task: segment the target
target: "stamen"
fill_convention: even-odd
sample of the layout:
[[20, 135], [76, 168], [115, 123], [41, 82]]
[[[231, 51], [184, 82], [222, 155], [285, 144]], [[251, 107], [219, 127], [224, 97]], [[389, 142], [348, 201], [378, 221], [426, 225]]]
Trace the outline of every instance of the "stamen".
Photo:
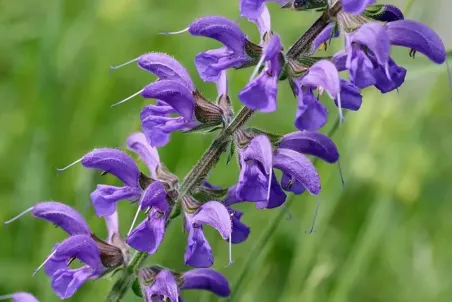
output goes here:
[[264, 62], [265, 58], [265, 56], [266, 55], [262, 54], [260, 59], [259, 59], [258, 63], [253, 71], [252, 75], [251, 76], [249, 81], [252, 81], [255, 77], [258, 72], [260, 67], [261, 67]]
[[4, 300], [13, 298], [14, 294], [8, 294], [6, 295], [2, 295], [0, 296], [0, 300]]
[[129, 61], [116, 66], [110, 66], [110, 73], [111, 75], [112, 71], [118, 69], [122, 67], [130, 64], [137, 61], [138, 59], [138, 57]]
[[340, 92], [337, 97], [337, 100], [339, 112], [339, 124], [341, 125], [343, 122], [343, 116], [341, 103], [341, 99]]
[[140, 94], [145, 90], [143, 89], [139, 91], [130, 96], [125, 99], [118, 102], [110, 106], [113, 107], [114, 107], [123, 103], [135, 97]]
[[128, 237], [132, 231], [132, 230], [137, 219], [140, 211], [140, 207], [139, 204], [135, 215], [129, 230], [127, 234]]
[[189, 29], [189, 27], [186, 28], [178, 31], [171, 32], [167, 31], [160, 33], [162, 35], [175, 35], [187, 32]]
[[272, 176], [273, 171], [271, 169], [270, 173], [267, 187], [268, 187], [267, 192], [267, 198], [266, 200], [268, 201], [270, 197], [271, 185]]
[[[445, 60], [448, 75], [449, 83], [449, 85], [452, 92], [452, 76], [449, 63], [447, 56], [446, 58], [446, 62]], [[451, 99], [452, 101], [452, 96]]]
[[316, 206], [312, 223], [311, 227], [309, 231], [307, 229], [306, 232], [308, 234], [312, 234], [315, 230], [315, 225], [318, 212], [320, 204], [320, 198], [318, 195], [317, 199], [317, 203]]
[[342, 169], [341, 167], [340, 160], [338, 160], [338, 168], [341, 181], [343, 189], [345, 186], [345, 181], [343, 175]]
[[229, 262], [227, 266], [224, 267], [229, 267], [230, 265], [234, 263], [234, 261], [232, 259], [232, 228], [231, 231], [229, 238], [229, 244], [228, 242], [229, 248]]
[[83, 157], [66, 166], [62, 168], [57, 168], [57, 172], [58, 174], [73, 166], [78, 163], [82, 161]]
[[55, 256], [54, 255], [57, 251], [57, 249], [55, 249], [44, 261], [37, 269], [35, 269], [32, 275], [32, 277], [49, 261], [51, 257]]
[[6, 225], [18, 219], [29, 212], [34, 208], [32, 207], [31, 207], [27, 209], [21, 213], [9, 220], [4, 222], [3, 224]]

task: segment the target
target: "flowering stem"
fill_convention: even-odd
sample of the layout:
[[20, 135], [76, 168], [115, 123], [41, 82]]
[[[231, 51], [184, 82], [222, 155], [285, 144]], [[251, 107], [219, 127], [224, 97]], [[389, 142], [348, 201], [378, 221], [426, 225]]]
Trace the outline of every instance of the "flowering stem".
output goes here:
[[[207, 175], [209, 171], [219, 159], [221, 155], [226, 149], [226, 147], [235, 131], [245, 124], [251, 117], [255, 111], [243, 106], [231, 122], [215, 139], [197, 163], [184, 179], [180, 187], [179, 194], [179, 199], [184, 196], [191, 193], [193, 189], [200, 185]], [[322, 15], [295, 43], [289, 50], [287, 54], [288, 59], [295, 58], [305, 51], [311, 44], [315, 37], [321, 33], [322, 31], [337, 14], [341, 8], [340, 1], [331, 8], [326, 11]], [[120, 302], [132, 285], [135, 278], [136, 271], [142, 267], [148, 256], [147, 252], [138, 252], [132, 260], [128, 267], [123, 270], [123, 273], [119, 280], [115, 283], [106, 300], [108, 302]], [[173, 207], [174, 215], [170, 215], [170, 219], [176, 218], [180, 202]], [[170, 224], [168, 220], [166, 227]]]

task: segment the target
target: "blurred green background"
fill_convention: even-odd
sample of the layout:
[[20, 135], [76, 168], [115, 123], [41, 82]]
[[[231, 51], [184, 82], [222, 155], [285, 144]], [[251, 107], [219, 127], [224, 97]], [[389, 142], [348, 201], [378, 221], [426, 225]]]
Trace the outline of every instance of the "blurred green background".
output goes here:
[[[346, 186], [342, 189], [337, 166], [318, 163], [323, 188], [315, 233], [308, 235], [317, 198], [305, 195], [289, 199], [292, 219], [288, 220], [284, 209], [256, 210], [252, 204], [239, 206], [245, 213], [243, 220], [253, 228], [247, 242], [233, 246], [234, 264], [226, 269], [228, 245], [210, 228], [206, 232], [215, 254], [215, 268], [224, 273], [230, 281], [235, 301], [449, 301], [452, 294], [452, 181], [451, 138], [452, 110], [451, 95], [445, 66], [435, 66], [419, 54], [415, 60], [408, 58], [408, 49], [394, 49], [393, 56], [409, 70], [406, 83], [399, 91], [381, 95], [374, 88], [363, 91], [365, 100], [360, 111], [350, 113], [333, 137], [339, 147]], [[219, 45], [213, 41], [188, 35], [164, 36], [158, 32], [183, 28], [198, 16], [217, 14], [236, 19], [238, 15], [238, 1], [177, 0], [173, 1], [141, 0], [20, 1], [0, 0], [0, 126], [2, 130], [0, 137], [1, 172], [0, 176], [1, 220], [7, 220], [39, 201], [52, 200], [66, 202], [82, 212], [98, 236], [106, 236], [104, 221], [95, 217], [88, 195], [98, 183], [118, 183], [112, 176], [101, 176], [78, 165], [58, 176], [55, 169], [74, 161], [95, 147], [120, 147], [129, 133], [139, 129], [139, 112], [146, 102], [139, 98], [112, 109], [110, 105], [137, 91], [153, 80], [153, 76], [132, 65], [109, 74], [109, 66], [125, 62], [145, 52], [156, 51], [172, 54], [188, 68], [197, 87], [208, 97], [215, 98], [215, 85], [201, 82], [193, 65], [194, 54]], [[30, 291], [42, 301], [59, 301], [52, 292], [49, 280], [42, 270], [32, 279], [32, 272], [44, 260], [55, 243], [65, 238], [65, 234], [48, 223], [28, 215], [1, 229], [0, 270], [0, 295], [17, 291]], [[213, 135], [173, 134], [171, 143], [160, 150], [161, 158], [168, 168], [181, 177], [187, 173], [210, 143]], [[446, 0], [418, 1], [413, 2], [406, 16], [429, 24], [441, 34], [448, 48], [452, 47], [451, 31], [447, 24], [452, 3]], [[270, 114], [257, 114], [250, 124], [273, 132], [284, 133], [293, 131], [296, 103], [286, 83], [281, 83], [278, 112]], [[183, 263], [186, 236], [179, 221], [171, 226], [159, 251], [148, 260], [181, 271], [188, 269]], [[270, 6], [274, 31], [280, 33], [287, 48], [319, 14], [282, 11], [273, 2]], [[72, 297], [71, 301], [103, 301], [113, 283], [111, 279], [88, 282]], [[237, 181], [238, 170], [235, 163], [226, 166], [223, 158], [212, 172], [209, 180], [225, 187]], [[246, 83], [251, 71], [242, 70], [229, 73], [231, 95], [236, 107], [240, 106], [235, 96]], [[135, 210], [134, 206], [122, 201], [119, 206], [122, 233], [127, 232]], [[212, 294], [192, 290], [182, 295], [188, 301], [218, 301]], [[240, 24], [255, 41], [259, 37], [253, 25], [241, 19]], [[330, 122], [322, 131], [329, 131], [338, 113], [331, 101], [325, 98], [330, 108]], [[125, 301], [141, 301], [129, 292]], [[337, 40], [329, 53], [340, 48], [341, 42]], [[404, 7], [406, 1], [388, 1]]]

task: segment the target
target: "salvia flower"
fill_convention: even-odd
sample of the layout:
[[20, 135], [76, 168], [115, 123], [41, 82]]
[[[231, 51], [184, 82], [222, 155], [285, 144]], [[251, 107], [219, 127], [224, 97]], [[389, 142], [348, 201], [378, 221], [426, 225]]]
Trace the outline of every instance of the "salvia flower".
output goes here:
[[308, 130], [313, 131], [319, 129], [326, 123], [328, 113], [326, 108], [317, 98], [314, 93], [315, 89], [324, 89], [332, 99], [337, 100], [338, 108], [339, 106], [340, 117], [342, 117], [341, 111], [342, 105], [340, 92], [341, 84], [338, 72], [334, 64], [326, 60], [322, 60], [313, 64], [308, 70], [306, 74], [298, 78], [294, 87], [298, 102], [298, 109], [296, 115], [295, 126], [300, 130]]
[[[62, 229], [70, 236], [62, 242], [56, 244], [51, 253], [40, 267], [35, 270], [35, 274], [43, 265], [47, 274], [52, 280], [52, 287], [58, 297], [63, 299], [71, 297], [81, 285], [89, 279], [94, 279], [98, 278], [111, 268], [116, 268], [124, 263], [124, 257], [122, 251], [117, 247], [101, 240], [92, 233], [88, 225], [81, 215], [75, 210], [68, 206], [58, 202], [40, 202], [6, 223], [11, 222], [23, 215], [29, 212], [35, 217], [47, 220]], [[84, 264], [81, 268], [70, 269], [69, 265], [75, 258]]]
[[12, 299], [10, 300], [13, 302], [39, 302], [39, 300], [31, 294], [30, 293], [22, 292], [16, 292], [16, 293], [5, 295], [0, 295], [0, 300]]
[[231, 241], [232, 225], [230, 215], [226, 207], [221, 203], [217, 201], [211, 201], [201, 204], [191, 197], [183, 197], [182, 199], [184, 211], [185, 223], [185, 228], [188, 232], [188, 241], [187, 248], [185, 252], [185, 264], [195, 267], [203, 268], [212, 266], [214, 261], [212, 250], [203, 232], [203, 226], [208, 225], [216, 229], [220, 234], [223, 239]]
[[142, 269], [138, 272], [138, 278], [145, 301], [163, 301], [165, 298], [172, 302], [179, 302], [183, 301], [180, 296], [180, 290], [196, 289], [207, 290], [221, 297], [228, 297], [230, 294], [230, 290], [228, 282], [224, 276], [215, 270], [209, 269], [194, 269], [190, 271], [182, 273], [177, 273], [161, 267], [154, 266]]
[[263, 12], [265, 8], [266, 10], [265, 3], [268, 2], [276, 2], [282, 6], [286, 5], [291, 0], [240, 0], [240, 13], [242, 17], [245, 17], [251, 19], [255, 19], [259, 17]]
[[[259, 135], [254, 137], [246, 148], [240, 150], [240, 158], [241, 170], [236, 190], [237, 199], [229, 204], [235, 203], [242, 200], [257, 201], [257, 208], [272, 208], [280, 206], [285, 202], [286, 196], [282, 189], [298, 195], [306, 191], [317, 196], [320, 192], [320, 180], [317, 171], [305, 154], [312, 155], [331, 163], [337, 162], [339, 158], [339, 153], [334, 143], [325, 135], [317, 132], [301, 131], [283, 136], [276, 150], [266, 135]], [[276, 178], [273, 168], [280, 169], [283, 173], [280, 184]]]
[[[116, 210], [116, 202], [123, 200], [135, 201], [139, 199], [143, 191], [143, 181], [146, 177], [139, 169], [133, 159], [126, 153], [117, 149], [109, 148], [95, 149], [82, 157], [81, 162], [84, 167], [97, 169], [115, 176], [125, 185], [121, 187], [101, 184], [97, 186], [96, 190], [91, 193], [91, 197], [95, 211], [98, 216], [108, 216], [113, 214]], [[156, 149], [148, 144], [146, 139], [142, 133], [133, 133], [127, 140], [127, 145], [130, 150], [138, 154], [148, 167], [152, 175], [155, 175], [157, 167], [160, 161]]]
[[375, 0], [340, 0], [342, 5], [343, 10], [347, 12], [348, 13], [357, 15], [363, 13], [366, 8], [370, 5], [375, 3]]

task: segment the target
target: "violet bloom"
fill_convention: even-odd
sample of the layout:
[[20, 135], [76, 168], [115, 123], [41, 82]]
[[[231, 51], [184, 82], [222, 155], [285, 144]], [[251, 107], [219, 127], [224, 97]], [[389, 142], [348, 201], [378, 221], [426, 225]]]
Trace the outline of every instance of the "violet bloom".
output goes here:
[[314, 94], [314, 90], [320, 88], [325, 90], [332, 99], [337, 99], [340, 115], [342, 118], [341, 110], [342, 106], [341, 101], [340, 89], [341, 85], [338, 72], [334, 64], [326, 60], [321, 60], [312, 65], [309, 69], [306, 75], [303, 76], [296, 80], [296, 84], [294, 88], [298, 103], [298, 109], [296, 115], [295, 126], [300, 130], [308, 130], [312, 131], [317, 130], [323, 126], [326, 122], [328, 113], [326, 108], [317, 98]]
[[[71, 207], [58, 202], [40, 202], [6, 223], [11, 222], [29, 212], [35, 217], [46, 220], [59, 227], [65, 231], [70, 236], [62, 242], [55, 245], [52, 252], [38, 269], [35, 270], [35, 274], [44, 265], [46, 274], [52, 279], [52, 287], [58, 297], [63, 299], [71, 297], [81, 285], [89, 279], [95, 279], [101, 276], [109, 267], [116, 267], [124, 263], [123, 253], [119, 248], [102, 241], [93, 235], [88, 225], [81, 215]], [[81, 268], [71, 269], [68, 265], [73, 259], [77, 259], [84, 264]]]
[[[333, 163], [339, 160], [339, 154], [335, 144], [325, 135], [317, 132], [303, 131], [301, 132], [296, 132], [283, 136], [277, 149], [273, 150], [269, 139], [264, 135], [259, 135], [255, 137], [245, 149], [241, 151], [240, 156], [241, 169], [236, 194], [237, 199], [231, 203], [235, 203], [239, 200], [257, 201], [257, 208], [272, 208], [280, 206], [284, 203], [286, 196], [282, 189], [298, 194], [302, 193], [306, 190], [311, 194], [316, 195], [320, 193], [320, 181], [319, 176], [315, 168], [305, 154], [316, 156], [327, 162]], [[275, 168], [283, 172], [280, 185], [272, 169]]]
[[375, 4], [375, 0], [341, 0], [342, 7], [345, 12], [356, 15], [361, 14], [369, 5], [374, 4]]
[[196, 269], [182, 273], [174, 273], [166, 269], [155, 267], [141, 269], [138, 273], [138, 278], [140, 282], [143, 294], [146, 302], [161, 301], [166, 297], [170, 302], [181, 302], [183, 301], [180, 296], [180, 290], [196, 289], [207, 290], [221, 297], [228, 297], [230, 294], [230, 290], [228, 282], [224, 276], [215, 270], [207, 269]]
[[272, 112], [276, 110], [277, 105], [276, 100], [278, 88], [278, 80], [282, 68], [280, 51], [282, 46], [279, 35], [272, 35], [264, 47], [261, 59], [256, 68], [259, 68], [261, 64], [265, 62], [265, 66], [261, 73], [256, 78], [251, 80], [243, 89], [239, 94], [240, 101], [249, 108], [255, 110], [259, 110], [262, 112]]
[[[219, 202], [215, 201], [210, 201], [205, 203], [200, 206], [196, 204], [197, 209], [193, 211], [187, 212], [192, 205], [187, 203], [187, 200], [184, 200], [186, 212], [185, 213], [185, 228], [188, 232], [188, 245], [184, 255], [185, 263], [186, 264], [194, 267], [203, 268], [212, 266], [214, 261], [212, 250], [203, 232], [203, 225], [208, 225], [214, 228], [219, 232], [223, 239], [228, 239], [231, 241], [232, 226], [229, 213], [225, 206]], [[190, 200], [189, 202], [194, 202]]]
[[6, 295], [2, 295], [0, 296], [0, 300], [12, 299], [11, 300], [11, 302], [39, 302], [39, 300], [35, 298], [32, 294], [24, 292], [17, 292], [15, 293]]
[[222, 43], [223, 47], [199, 53], [195, 58], [195, 64], [201, 78], [205, 81], [215, 82], [219, 79], [221, 71], [230, 68], [236, 68], [251, 60], [245, 50], [246, 36], [235, 22], [220, 16], [207, 16], [199, 19], [190, 24], [188, 30], [191, 35], [198, 36], [202, 36], [214, 39]]
[[[138, 200], [141, 196], [143, 189], [140, 184], [140, 180], [141, 174], [133, 159], [127, 154], [119, 150], [110, 148], [101, 148], [92, 151], [82, 157], [81, 161], [84, 167], [97, 169], [116, 176], [125, 185], [121, 187], [100, 184], [90, 195], [94, 206], [95, 211], [98, 216], [108, 216], [113, 214], [116, 210], [116, 202], [126, 199], [132, 201]], [[160, 160], [159, 159], [157, 150], [149, 145], [143, 133], [135, 133], [128, 137], [127, 142], [128, 148], [138, 154], [148, 167], [153, 177]]]
[[445, 61], [446, 55], [444, 44], [436, 33], [428, 27], [420, 22], [408, 20], [400, 20], [383, 24], [376, 22], [367, 23], [361, 26], [358, 30], [347, 37], [347, 51], [336, 54], [334, 60], [337, 67], [340, 70], [348, 69], [350, 73], [350, 78], [355, 85], [360, 88], [364, 88], [373, 85], [379, 89], [383, 94], [398, 88], [404, 82], [406, 71], [403, 67], [398, 66], [390, 57], [390, 46], [394, 45], [408, 47], [414, 52], [418, 51], [422, 53], [435, 63], [441, 64]]
[[276, 2], [282, 6], [286, 5], [291, 0], [240, 0], [240, 13], [242, 17], [245, 17], [249, 19], [255, 19], [259, 17], [262, 13], [265, 8], [265, 3], [268, 2]]
[[162, 182], [158, 181], [154, 181], [146, 188], [140, 201], [139, 210], [146, 211], [150, 210], [145, 220], [132, 231], [130, 233], [127, 238], [127, 244], [139, 251], [151, 254], [155, 253], [163, 239], [165, 231], [165, 224], [171, 209], [167, 199], [167, 193]]

